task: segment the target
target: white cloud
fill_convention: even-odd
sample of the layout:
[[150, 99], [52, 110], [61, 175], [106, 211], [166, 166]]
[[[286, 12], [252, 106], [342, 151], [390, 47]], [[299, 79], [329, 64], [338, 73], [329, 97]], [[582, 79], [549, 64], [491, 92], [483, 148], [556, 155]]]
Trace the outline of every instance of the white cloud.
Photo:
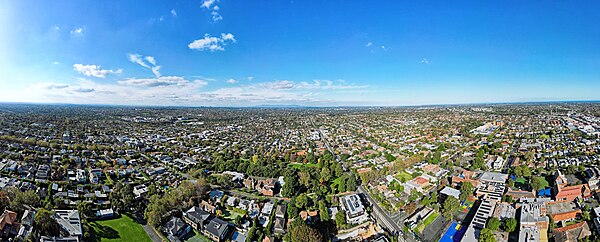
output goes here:
[[293, 81], [285, 80], [279, 80], [281, 81], [277, 81], [264, 83], [261, 84], [270, 89], [278, 90], [285, 89], [290, 89], [294, 88], [295, 84]]
[[150, 68], [151, 67], [147, 64], [146, 64], [141, 55], [137, 54], [130, 54], [132, 53], [128, 54], [128, 58], [130, 62], [136, 63], [146, 68]]
[[157, 66], [157, 62], [153, 56], [147, 56], [143, 57], [142, 55], [134, 53], [129, 53], [128, 56], [129, 61], [137, 64], [143, 67], [151, 70], [153, 74], [157, 77], [161, 76], [160, 70], [161, 66]]
[[104, 78], [109, 74], [118, 74], [122, 73], [122, 69], [114, 70], [105, 70], [101, 69], [101, 66], [97, 65], [92, 65], [74, 64], [73, 66], [74, 70], [86, 76], [92, 76], [100, 78]]
[[313, 80], [312, 82], [308, 82], [304, 81], [297, 84], [296, 87], [300, 89], [311, 89], [330, 90], [334, 90], [355, 89], [364, 89], [368, 87], [368, 85], [353, 85], [347, 84], [345, 80], [338, 80], [334, 81], [328, 80]]
[[222, 33], [220, 37], [216, 37], [208, 35], [210, 34], [205, 34], [204, 38], [196, 40], [187, 45], [191, 49], [203, 51], [205, 50], [216, 51], [225, 51], [224, 45], [225, 47], [229, 43], [235, 43], [236, 40], [233, 34], [229, 33]]
[[249, 76], [248, 75], [247, 80], [251, 81], [255, 78], [253, 76]]
[[230, 78], [232, 79], [227, 80], [226, 82], [230, 84], [234, 84], [238, 82], [236, 79]]
[[236, 39], [235, 39], [233, 34], [229, 33], [222, 33], [221, 35], [221, 39], [224, 41], [229, 41], [236, 42]]
[[172, 9], [170, 12], [173, 17], [177, 17], [177, 11], [176, 13], [175, 9]]
[[[72, 29], [70, 32], [71, 35], [74, 36], [82, 36], [84, 33], [84, 28], [82, 27], [79, 27]], [[58, 31], [58, 28], [57, 29]]]
[[204, 0], [202, 4], [202, 7], [209, 8], [211, 8], [212, 5], [216, 3], [216, 0]]
[[426, 58], [422, 58], [420, 62], [420, 63], [428, 65], [430, 64], [430, 61]]
[[210, 13], [214, 22], [217, 22], [223, 19], [219, 12], [220, 8], [217, 4], [218, 0], [203, 0], [202, 7], [203, 7], [211, 11]]
[[53, 61], [52, 64], [55, 65], [60, 65], [61, 63], [57, 61]]
[[88, 93], [95, 92], [95, 89], [93, 88], [77, 88], [72, 90], [75, 92], [84, 93]]
[[368, 47], [370, 47], [374, 44], [372, 42], [368, 42], [365, 46]]
[[314, 80], [311, 82], [304, 81], [300, 82], [296, 82], [287, 80], [279, 80], [279, 81], [260, 83], [260, 85], [265, 88], [277, 90], [289, 89], [304, 90], [331, 90], [354, 89], [363, 89], [369, 87], [366, 85], [349, 85], [343, 80], [332, 81], [330, 80]]
[[69, 85], [65, 84], [47, 83], [40, 83], [36, 86], [43, 89], [52, 90], [60, 89], [64, 89], [69, 87]]
[[343, 80], [323, 80], [301, 81], [281, 80], [269, 82], [252, 82], [248, 84], [233, 85], [215, 89], [206, 89], [210, 83], [204, 78], [189, 79], [181, 76], [163, 76], [147, 78], [133, 78], [112, 82], [108, 81], [96, 82], [82, 78], [72, 83], [41, 83], [23, 89], [18, 100], [23, 100], [39, 102], [49, 102], [95, 104], [162, 105], [201, 106], [249, 106], [267, 104], [288, 104], [325, 105], [343, 101], [343, 95], [355, 95], [368, 91], [367, 86], [354, 85]]
[[205, 86], [208, 82], [201, 80], [189, 81], [182, 77], [176, 76], [163, 76], [163, 77], [140, 79], [135, 79], [135, 78], [118, 81], [119, 85], [120, 84], [131, 86], [156, 87], [175, 86], [181, 87], [198, 86]]
[[156, 65], [156, 61], [153, 56], [146, 56], [145, 59], [146, 60], [152, 64], [152, 65]]

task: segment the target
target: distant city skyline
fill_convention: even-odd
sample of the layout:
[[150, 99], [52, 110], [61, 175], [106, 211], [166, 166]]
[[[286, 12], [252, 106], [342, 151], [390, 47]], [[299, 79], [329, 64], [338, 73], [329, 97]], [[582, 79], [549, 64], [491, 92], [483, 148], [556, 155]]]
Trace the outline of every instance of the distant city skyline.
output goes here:
[[452, 104], [600, 100], [600, 28], [599, 1], [585, 1], [574, 4], [558, 1], [535, 3], [518, 1], [500, 2], [479, 2], [471, 1], [449, 2], [428, 1], [424, 2], [294, 1], [233, 1], [229, 0], [145, 1], [143, 5], [132, 1], [0, 1], [0, 102], [14, 102], [169, 106], [249, 106], [272, 105], [327, 106], [398, 106]]

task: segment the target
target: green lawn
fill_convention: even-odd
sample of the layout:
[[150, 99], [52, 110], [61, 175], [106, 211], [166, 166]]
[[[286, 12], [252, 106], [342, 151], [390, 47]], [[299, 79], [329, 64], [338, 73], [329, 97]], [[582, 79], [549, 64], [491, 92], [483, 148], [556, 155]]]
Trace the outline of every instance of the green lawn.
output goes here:
[[187, 239], [183, 239], [183, 241], [188, 242], [211, 242], [213, 241], [203, 235], [198, 233], [199, 232], [194, 231], [195, 235]]
[[234, 221], [234, 219], [238, 216], [243, 216], [245, 215], [234, 211], [232, 210], [234, 209], [227, 209], [223, 210], [223, 218], [229, 221]]
[[143, 229], [141, 225], [127, 215], [122, 215], [122, 217], [117, 219], [98, 221], [96, 221], [89, 223], [91, 231], [91, 236], [89, 241], [99, 242], [108, 241], [115, 241], [113, 242], [121, 241], [144, 242], [151, 242], [150, 238]]
[[395, 175], [395, 178], [399, 180], [401, 182], [405, 182], [413, 179], [411, 174], [410, 174], [406, 172], [403, 171]]
[[434, 221], [439, 217], [439, 213], [435, 212], [432, 212], [427, 218], [420, 223], [419, 224], [415, 229], [415, 232], [420, 233], [424, 230], [424, 228], [431, 224]]

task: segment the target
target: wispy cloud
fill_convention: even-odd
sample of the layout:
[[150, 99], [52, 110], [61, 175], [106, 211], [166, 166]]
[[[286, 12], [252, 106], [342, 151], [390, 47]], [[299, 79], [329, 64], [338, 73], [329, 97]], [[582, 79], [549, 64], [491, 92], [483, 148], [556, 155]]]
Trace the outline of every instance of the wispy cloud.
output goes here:
[[37, 85], [40, 88], [49, 90], [64, 89], [69, 87], [69, 85], [65, 84], [47, 83], [41, 83]]
[[74, 70], [86, 76], [91, 76], [101, 78], [105, 78], [107, 75], [112, 74], [118, 74], [122, 73], [122, 69], [114, 70], [107, 70], [101, 69], [101, 66], [97, 65], [92, 65], [74, 64], [73, 66]]
[[381, 45], [377, 43], [370, 41], [365, 44], [365, 47], [370, 50], [371, 53], [374, 53], [379, 49], [383, 51], [387, 51], [388, 49], [385, 45]]
[[204, 0], [201, 6], [209, 10], [211, 15], [214, 22], [217, 22], [223, 19], [219, 12], [220, 8], [217, 4], [219, 0]]
[[162, 76], [164, 77], [135, 79], [135, 78], [123, 80], [117, 83], [130, 86], [155, 87], [164, 87], [169, 86], [186, 87], [193, 86], [197, 87], [204, 86], [208, 83], [206, 81], [202, 80], [189, 81], [182, 77], [178, 76]]
[[279, 81], [260, 83], [260, 85], [266, 88], [278, 90], [285, 89], [308, 90], [331, 90], [354, 89], [363, 89], [368, 87], [368, 85], [352, 85], [348, 84], [343, 80], [332, 81], [330, 80], [314, 80], [311, 82], [305, 81], [297, 82], [286, 80], [279, 80]]
[[161, 66], [158, 66], [156, 61], [154, 57], [152, 56], [145, 56], [145, 57], [139, 54], [133, 53], [129, 53], [128, 56], [129, 61], [137, 64], [145, 68], [150, 69], [155, 76], [156, 77], [160, 77], [161, 75], [160, 70]]
[[171, 9], [171, 11], [170, 12], [173, 17], [177, 17], [177, 13], [175, 9]]
[[[73, 29], [70, 31], [71, 36], [82, 36], [84, 33], [84, 28], [82, 27], [78, 27]], [[55, 30], [60, 30], [58, 29], [60, 28], [56, 27], [57, 29]]]
[[[214, 106], [246, 106], [266, 104], [297, 104], [318, 105], [338, 102], [340, 97], [349, 93], [363, 93], [369, 90], [367, 85], [355, 85], [342, 80], [320, 80], [302, 81], [280, 80], [265, 82], [250, 82], [246, 84], [242, 84], [237, 79], [227, 79], [226, 82], [239, 85], [232, 85], [210, 90], [209, 86], [210, 82], [203, 78], [192, 79], [181, 76], [162, 76], [158, 77], [122, 79], [114, 82], [108, 81], [96, 82], [83, 77], [72, 83], [42, 83], [27, 87], [21, 94], [11, 94], [12, 96], [23, 95], [22, 100], [45, 102], [111, 104], [153, 105]], [[132, 60], [145, 68], [152, 66], [152, 59], [139, 55], [132, 55]]]
[[426, 58], [422, 58], [420, 62], [420, 63], [428, 65], [430, 64], [430, 61]]
[[208, 34], [205, 34], [204, 38], [196, 40], [187, 45], [190, 49], [202, 51], [206, 50], [215, 51], [224, 51], [225, 49], [224, 47], [230, 43], [235, 43], [236, 40], [233, 34], [229, 33], [222, 33], [220, 37], [215, 37]]

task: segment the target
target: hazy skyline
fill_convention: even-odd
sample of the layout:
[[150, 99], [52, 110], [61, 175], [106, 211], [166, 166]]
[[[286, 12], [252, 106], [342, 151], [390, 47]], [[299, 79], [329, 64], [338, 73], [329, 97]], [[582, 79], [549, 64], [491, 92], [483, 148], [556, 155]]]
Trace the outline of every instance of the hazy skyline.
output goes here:
[[462, 1], [458, 2], [333, 1], [257, 1], [205, 0], [173, 1], [97, 1], [0, 1], [0, 102], [26, 102], [94, 104], [213, 106], [296, 105], [321, 106], [354, 105], [406, 105], [573, 100], [600, 100], [600, 28], [599, 1], [585, 1], [574, 4], [558, 1], [531, 3], [519, 1], [497, 2]]

